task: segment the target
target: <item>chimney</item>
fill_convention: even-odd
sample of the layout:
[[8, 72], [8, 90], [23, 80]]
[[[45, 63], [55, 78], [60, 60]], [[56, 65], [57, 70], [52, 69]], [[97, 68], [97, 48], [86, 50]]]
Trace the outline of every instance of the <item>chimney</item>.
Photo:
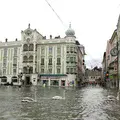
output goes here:
[[50, 35], [50, 39], [52, 39], [52, 35]]
[[5, 41], [6, 43], [8, 39], [6, 37]]

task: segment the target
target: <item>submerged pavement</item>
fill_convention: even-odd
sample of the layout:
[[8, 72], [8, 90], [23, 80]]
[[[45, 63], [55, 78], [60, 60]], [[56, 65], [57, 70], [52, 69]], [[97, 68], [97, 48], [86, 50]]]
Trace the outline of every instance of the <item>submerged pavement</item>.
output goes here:
[[[19, 88], [14, 86], [0, 86], [0, 120], [120, 120], [120, 102], [116, 100], [110, 101], [107, 96], [111, 95], [116, 97], [117, 95], [117, 91], [113, 89], [107, 89], [97, 86], [89, 86], [82, 88], [67, 88], [47, 87], [42, 87], [38, 86], [34, 87], [35, 86], [29, 87], [23, 87]], [[21, 102], [21, 100], [25, 97], [30, 97], [37, 100], [37, 102]], [[64, 97], [64, 91], [65, 93], [65, 99], [57, 100], [53, 100], [52, 97], [55, 96], [60, 96]]]

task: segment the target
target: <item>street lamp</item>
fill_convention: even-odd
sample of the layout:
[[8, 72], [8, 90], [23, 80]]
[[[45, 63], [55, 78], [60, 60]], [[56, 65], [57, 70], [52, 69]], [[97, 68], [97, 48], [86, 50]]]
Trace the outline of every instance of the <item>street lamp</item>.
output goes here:
[[27, 63], [27, 74], [29, 74], [29, 67], [30, 69], [29, 63]]
[[21, 86], [22, 78], [23, 74], [20, 69], [18, 76], [18, 85]]

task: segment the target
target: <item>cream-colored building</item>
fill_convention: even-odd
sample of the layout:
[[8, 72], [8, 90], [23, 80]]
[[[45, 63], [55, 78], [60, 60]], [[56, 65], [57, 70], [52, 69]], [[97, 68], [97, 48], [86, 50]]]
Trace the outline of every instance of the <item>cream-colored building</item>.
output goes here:
[[[1, 84], [9, 83], [13, 83], [15, 85], [22, 84], [27, 85], [31, 84], [36, 85], [43, 85], [44, 83], [48, 86], [56, 85], [57, 86], [65, 86], [72, 85], [76, 86], [80, 84], [84, 79], [83, 78], [85, 72], [84, 68], [85, 65], [83, 64], [84, 60], [85, 51], [83, 46], [80, 45], [75, 36], [75, 31], [71, 28], [71, 24], [69, 27], [64, 38], [62, 38], [59, 36], [53, 38], [51, 34], [49, 39], [46, 39], [46, 36], [42, 36], [36, 29], [31, 29], [29, 24], [27, 29], [23, 31], [21, 31], [21, 40], [9, 41], [6, 38], [6, 41], [0, 43], [0, 66]], [[83, 68], [80, 71], [79, 68]]]

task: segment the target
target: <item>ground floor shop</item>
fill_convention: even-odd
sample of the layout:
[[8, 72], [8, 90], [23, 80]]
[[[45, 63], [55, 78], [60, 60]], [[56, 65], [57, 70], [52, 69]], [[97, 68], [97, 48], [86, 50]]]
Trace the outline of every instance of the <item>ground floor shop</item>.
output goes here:
[[58, 74], [50, 74], [52, 75], [48, 74], [43, 74], [39, 76], [38, 84], [40, 85], [51, 86], [76, 86], [76, 76], [74, 75]]
[[21, 74], [17, 76], [4, 76], [0, 78], [0, 84], [5, 84], [9, 83], [7, 84], [20, 85], [37, 85], [44, 86], [42, 85], [47, 86], [64, 86], [62, 87], [67, 86], [77, 86], [79, 82], [77, 81], [76, 76], [77, 75], [67, 74]]

